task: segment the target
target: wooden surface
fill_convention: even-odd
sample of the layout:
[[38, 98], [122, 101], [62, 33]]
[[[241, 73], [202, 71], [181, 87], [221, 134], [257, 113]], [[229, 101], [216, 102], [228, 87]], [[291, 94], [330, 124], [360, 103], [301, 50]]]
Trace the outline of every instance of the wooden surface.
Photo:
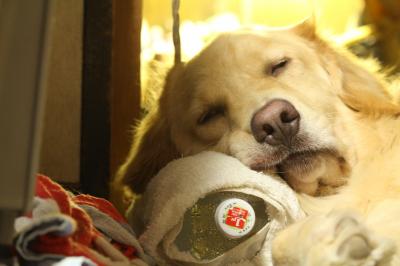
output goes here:
[[80, 179], [82, 192], [101, 197], [108, 197], [110, 170], [109, 166], [110, 156], [110, 97], [111, 75], [110, 67], [111, 65], [112, 43], [112, 3], [117, 1], [107, 0], [86, 0], [84, 3], [84, 22], [83, 63], [82, 102], [81, 137], [81, 156]]
[[110, 164], [111, 174], [114, 174], [127, 155], [131, 142], [132, 128], [135, 121], [139, 116], [140, 110], [140, 33], [142, 17], [142, 0], [119, 0], [113, 2], [113, 33], [112, 74], [111, 103], [111, 129]]

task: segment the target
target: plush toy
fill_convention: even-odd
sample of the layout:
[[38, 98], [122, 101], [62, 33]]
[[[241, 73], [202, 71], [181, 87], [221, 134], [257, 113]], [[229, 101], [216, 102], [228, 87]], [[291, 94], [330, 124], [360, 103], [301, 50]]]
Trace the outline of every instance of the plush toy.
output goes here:
[[235, 158], [217, 152], [204, 152], [197, 155], [183, 158], [170, 163], [157, 174], [150, 183], [141, 199], [135, 201], [128, 211], [128, 218], [135, 231], [139, 235], [139, 239], [145, 251], [154, 258], [159, 265], [169, 265], [173, 264], [186, 265], [200, 264], [209, 265], [271, 265], [271, 241], [277, 231], [305, 216], [299, 205], [295, 193], [281, 179], [251, 170]]

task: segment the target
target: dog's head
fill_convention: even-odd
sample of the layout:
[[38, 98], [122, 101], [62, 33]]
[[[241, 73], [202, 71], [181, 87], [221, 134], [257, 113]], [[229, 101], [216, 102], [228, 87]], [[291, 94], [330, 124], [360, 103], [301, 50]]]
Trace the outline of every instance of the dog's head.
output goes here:
[[353, 153], [348, 135], [350, 117], [361, 114], [375, 114], [391, 112], [392, 105], [379, 80], [347, 57], [338, 53], [316, 35], [313, 27], [306, 22], [293, 28], [276, 31], [252, 33], [244, 32], [222, 35], [214, 41], [196, 57], [186, 64], [176, 65], [169, 74], [158, 108], [152, 111], [139, 126], [131, 156], [119, 172], [125, 183], [130, 185], [135, 191], [141, 192], [151, 177], [171, 160], [206, 150], [213, 150], [232, 155], [254, 170], [278, 173], [296, 190], [311, 194], [326, 193], [326, 188], [342, 185], [351, 168]]

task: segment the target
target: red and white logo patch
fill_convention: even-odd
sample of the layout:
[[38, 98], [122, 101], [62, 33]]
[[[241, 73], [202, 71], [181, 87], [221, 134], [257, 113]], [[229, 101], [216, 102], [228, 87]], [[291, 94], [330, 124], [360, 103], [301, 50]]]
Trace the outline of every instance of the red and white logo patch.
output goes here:
[[230, 209], [229, 208], [225, 222], [228, 225], [241, 229], [243, 229], [246, 224], [248, 215], [248, 210], [238, 207], [234, 207]]
[[247, 202], [241, 199], [236, 198], [232, 198], [224, 201], [217, 207], [215, 215], [215, 220], [218, 227], [224, 234], [231, 238], [238, 238], [242, 237], [246, 235], [251, 231], [254, 226], [255, 220], [255, 213], [251, 205]]

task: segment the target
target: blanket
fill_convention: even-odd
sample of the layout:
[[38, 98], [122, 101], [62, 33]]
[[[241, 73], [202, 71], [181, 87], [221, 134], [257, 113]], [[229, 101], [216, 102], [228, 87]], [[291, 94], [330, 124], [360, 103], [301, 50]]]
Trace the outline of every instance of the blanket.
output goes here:
[[36, 188], [32, 211], [23, 216], [16, 219], [15, 224], [17, 235], [15, 239], [15, 249], [21, 265], [51, 265], [57, 262], [61, 265], [101, 265], [147, 265], [151, 260], [144, 253], [134, 233], [123, 216], [117, 212], [111, 203], [104, 199], [82, 194], [76, 196], [63, 189], [60, 185], [43, 175], [37, 175]]

